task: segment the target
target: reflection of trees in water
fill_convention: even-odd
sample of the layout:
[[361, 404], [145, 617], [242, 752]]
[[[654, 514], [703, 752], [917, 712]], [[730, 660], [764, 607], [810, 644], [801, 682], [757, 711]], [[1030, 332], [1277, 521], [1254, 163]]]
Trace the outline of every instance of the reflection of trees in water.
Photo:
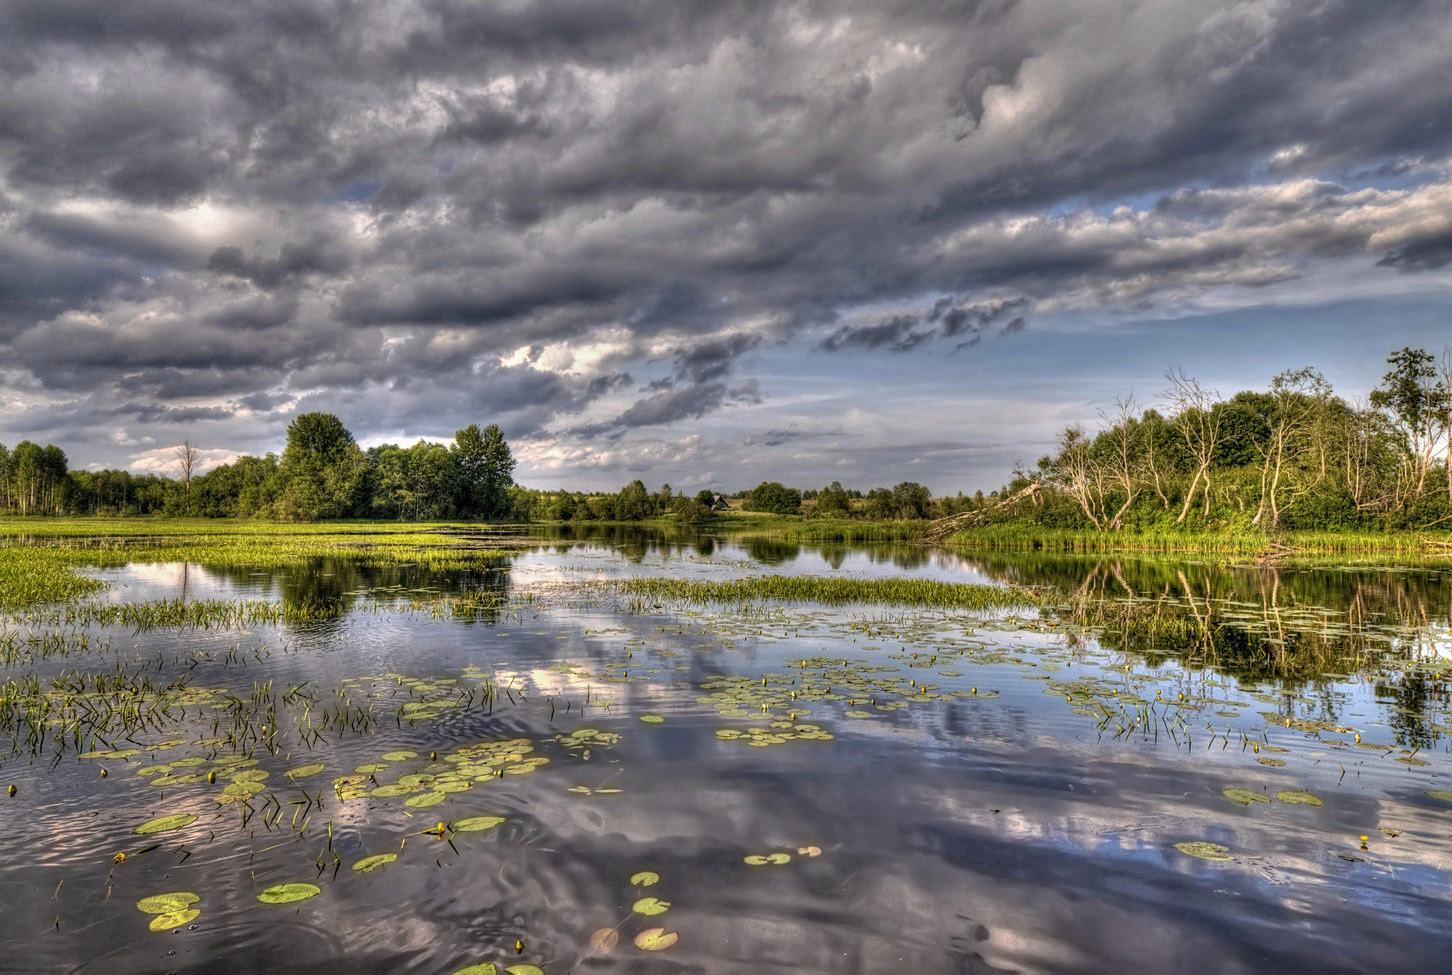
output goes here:
[[1173, 658], [1193, 668], [1204, 667], [1249, 682], [1279, 682], [1287, 697], [1280, 707], [1288, 718], [1305, 714], [1307, 703], [1320, 708], [1322, 719], [1334, 721], [1340, 702], [1330, 688], [1337, 679], [1356, 672], [1371, 675], [1378, 696], [1389, 703], [1390, 721], [1401, 744], [1424, 746], [1433, 741], [1429, 718], [1448, 700], [1447, 684], [1415, 665], [1435, 655], [1432, 628], [1445, 625], [1452, 606], [1452, 583], [1438, 570], [1409, 570], [1258, 566], [1225, 566], [1145, 560], [1007, 555], [976, 560], [976, 568], [998, 580], [1023, 585], [1051, 585], [1069, 595], [1056, 617], [1067, 623], [1095, 628], [1100, 646], [1157, 664]]
[[508, 566], [477, 570], [438, 570], [419, 565], [379, 565], [345, 557], [331, 556], [311, 559], [304, 563], [281, 569], [261, 571], [253, 567], [205, 567], [209, 574], [238, 586], [260, 588], [265, 595], [275, 595], [286, 610], [310, 621], [310, 626], [335, 626], [364, 599], [408, 598], [426, 589], [460, 598], [470, 611], [466, 618], [493, 624], [508, 597], [511, 583]]

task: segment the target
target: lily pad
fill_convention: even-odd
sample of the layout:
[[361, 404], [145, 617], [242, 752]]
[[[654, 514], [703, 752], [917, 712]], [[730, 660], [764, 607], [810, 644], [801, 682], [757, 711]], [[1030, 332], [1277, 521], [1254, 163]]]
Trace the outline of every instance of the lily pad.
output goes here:
[[409, 750], [399, 750], [385, 753], [381, 756], [381, 759], [388, 762], [396, 762], [403, 761], [417, 757], [417, 753]]
[[1268, 797], [1261, 793], [1239, 788], [1225, 788], [1222, 793], [1227, 799], [1246, 806], [1256, 802], [1268, 803], [1270, 801]]
[[196, 821], [198, 816], [190, 814], [175, 814], [151, 820], [138, 826], [133, 830], [133, 834], [146, 835], [182, 828]]
[[788, 863], [791, 859], [791, 855], [783, 852], [775, 852], [777, 853], [747, 855], [744, 859], [745, 863], [752, 866], [771, 865], [782, 865]]
[[498, 975], [498, 967], [492, 963], [483, 963], [476, 965], [470, 966], [456, 971], [453, 975]]
[[149, 925], [150, 931], [157, 932], [171, 930], [191, 922], [201, 915], [198, 909], [184, 909], [182, 910], [153, 917]]
[[646, 897], [638, 900], [633, 904], [632, 909], [635, 913], [645, 916], [655, 916], [667, 912], [670, 907], [670, 902], [654, 897]]
[[325, 765], [321, 764], [310, 764], [289, 770], [284, 773], [286, 778], [293, 781], [320, 773], [325, 770]]
[[1175, 848], [1186, 855], [1202, 859], [1214, 861], [1228, 861], [1233, 859], [1227, 847], [1205, 841], [1188, 841], [1175, 844]]
[[665, 719], [661, 716], [656, 714], [644, 714], [639, 717], [640, 722], [651, 724], [663, 724]]
[[545, 975], [542, 969], [536, 966], [527, 964], [521, 964], [508, 967], [505, 971], [507, 975]]
[[677, 932], [669, 932], [662, 928], [657, 927], [642, 931], [635, 937], [634, 942], [638, 948], [649, 951], [664, 950], [676, 944], [679, 936]]
[[305, 883], [290, 883], [267, 888], [257, 895], [257, 899], [263, 903], [270, 904], [288, 904], [308, 899], [322, 893], [319, 887]]
[[1285, 760], [1265, 757], [1262, 757], [1255, 760], [1260, 764], [1270, 767], [1281, 767], [1286, 765]]
[[483, 831], [495, 828], [505, 821], [504, 817], [492, 816], [481, 816], [456, 820], [452, 825], [453, 832], [462, 832]]
[[1438, 790], [1427, 790], [1425, 794], [1430, 797], [1445, 802], [1452, 803], [1452, 791]]
[[1283, 803], [1295, 805], [1306, 805], [1319, 806], [1323, 804], [1320, 798], [1308, 792], [1292, 790], [1287, 790], [1276, 793], [1276, 799]]
[[361, 859], [352, 866], [351, 870], [367, 873], [386, 865], [395, 862], [398, 858], [397, 854], [380, 854]]
[[659, 882], [660, 878], [657, 873], [650, 871], [639, 871], [630, 878], [630, 883], [636, 886], [647, 887], [652, 886]]
[[598, 953], [606, 953], [614, 949], [619, 944], [619, 934], [614, 928], [601, 928], [592, 933], [588, 941], [589, 946], [592, 951]]
[[446, 797], [445, 793], [437, 791], [430, 791], [432, 792], [423, 793], [407, 800], [404, 805], [414, 808], [424, 808], [432, 806], [444, 801]]
[[191, 892], [173, 892], [163, 894], [153, 895], [140, 899], [136, 905], [139, 910], [145, 913], [159, 915], [175, 913], [182, 911], [199, 902], [200, 896]]

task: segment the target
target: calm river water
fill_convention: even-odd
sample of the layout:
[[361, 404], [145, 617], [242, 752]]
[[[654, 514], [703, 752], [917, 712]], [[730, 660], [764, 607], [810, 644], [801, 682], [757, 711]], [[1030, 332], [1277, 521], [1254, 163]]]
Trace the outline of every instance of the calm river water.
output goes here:
[[[486, 574], [364, 569], [339, 559], [285, 572], [156, 563], [93, 572], [111, 584], [96, 603], [249, 599], [312, 607], [308, 622], [166, 629], [18, 620], [4, 679], [18, 681], [0, 751], [0, 855], [0, 970], [8, 972], [454, 972], [469, 967], [591, 973], [1367, 972], [1444, 971], [1452, 962], [1452, 757], [1448, 756], [1451, 575], [1444, 567], [1246, 567], [1125, 559], [973, 554], [606, 532], [519, 540], [508, 565]], [[640, 600], [610, 587], [621, 576], [727, 579], [766, 573], [943, 580], [1050, 588], [1054, 607], [967, 613], [885, 606], [726, 605]], [[122, 740], [71, 742], [62, 707], [148, 709]], [[262, 891], [292, 882], [318, 888], [307, 900], [263, 904]], [[138, 901], [166, 893], [177, 913], [138, 910]]]

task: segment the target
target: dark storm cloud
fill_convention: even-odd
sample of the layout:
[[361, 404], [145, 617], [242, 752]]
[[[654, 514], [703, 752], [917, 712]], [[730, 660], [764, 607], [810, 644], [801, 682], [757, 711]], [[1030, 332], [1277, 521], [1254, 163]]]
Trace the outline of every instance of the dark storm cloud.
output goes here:
[[[0, 351], [32, 387], [66, 399], [69, 430], [93, 416], [97, 451], [123, 417], [126, 437], [172, 436], [180, 410], [255, 410], [278, 437], [290, 404], [343, 411], [357, 434], [450, 431], [455, 417], [508, 416], [520, 435], [574, 437], [682, 424], [784, 392], [755, 386], [746, 364], [784, 347], [927, 356], [1021, 329], [1058, 309], [1139, 310], [1297, 282], [1327, 261], [1407, 287], [1452, 263], [1451, 19], [1435, 0], [1167, 0], [1132, 8], [1101, 0], [890, 0], [762, 4], [737, 0], [550, 0], [505, 5], [458, 0], [198, 4], [189, 0], [13, 0], [0, 10]], [[251, 415], [231, 427], [237, 442], [264, 435]]]
[[897, 315], [873, 324], [839, 328], [820, 343], [820, 347], [828, 352], [852, 348], [874, 350], [882, 348], [892, 352], [907, 352], [925, 343], [939, 339], [965, 337], [968, 341], [959, 343], [959, 347], [976, 341], [986, 329], [1005, 319], [1004, 332], [1020, 331], [1026, 324], [1026, 318], [1013, 313], [1029, 304], [1026, 298], [1009, 299], [955, 307], [951, 298], [940, 298], [925, 316]]
[[1401, 246], [1393, 250], [1378, 262], [1378, 266], [1394, 267], [1406, 272], [1440, 269], [1452, 264], [1452, 231], [1417, 240]]

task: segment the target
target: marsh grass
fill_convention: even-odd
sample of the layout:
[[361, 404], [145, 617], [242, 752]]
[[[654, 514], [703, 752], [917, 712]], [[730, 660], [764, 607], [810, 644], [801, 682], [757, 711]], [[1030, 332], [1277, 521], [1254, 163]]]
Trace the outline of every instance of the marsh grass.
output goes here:
[[617, 592], [649, 600], [667, 600], [694, 603], [746, 604], [767, 601], [811, 603], [833, 606], [872, 604], [977, 610], [1047, 605], [1047, 593], [1030, 589], [944, 582], [925, 579], [850, 579], [809, 576], [770, 575], [723, 581], [689, 580], [670, 577], [629, 578], [612, 583]]
[[1272, 535], [1263, 533], [1208, 532], [1156, 533], [1067, 531], [1026, 526], [995, 526], [958, 532], [947, 540], [946, 547], [961, 550], [1038, 551], [1072, 553], [1121, 553], [1231, 556], [1235, 559], [1254, 559], [1269, 555], [1291, 561], [1344, 556], [1442, 558], [1452, 557], [1452, 537], [1442, 532], [1434, 535], [1340, 532], [1295, 532]]
[[501, 549], [476, 547], [468, 538], [433, 530], [431, 526], [355, 525], [301, 526], [227, 522], [165, 521], [134, 523], [102, 519], [0, 519], [0, 610], [17, 611], [46, 603], [67, 602], [102, 589], [105, 584], [77, 573], [77, 568], [117, 568], [132, 563], [189, 562], [220, 568], [279, 569], [305, 565], [319, 558], [346, 556], [361, 567], [417, 566], [433, 571], [480, 571], [508, 563], [511, 553]]

